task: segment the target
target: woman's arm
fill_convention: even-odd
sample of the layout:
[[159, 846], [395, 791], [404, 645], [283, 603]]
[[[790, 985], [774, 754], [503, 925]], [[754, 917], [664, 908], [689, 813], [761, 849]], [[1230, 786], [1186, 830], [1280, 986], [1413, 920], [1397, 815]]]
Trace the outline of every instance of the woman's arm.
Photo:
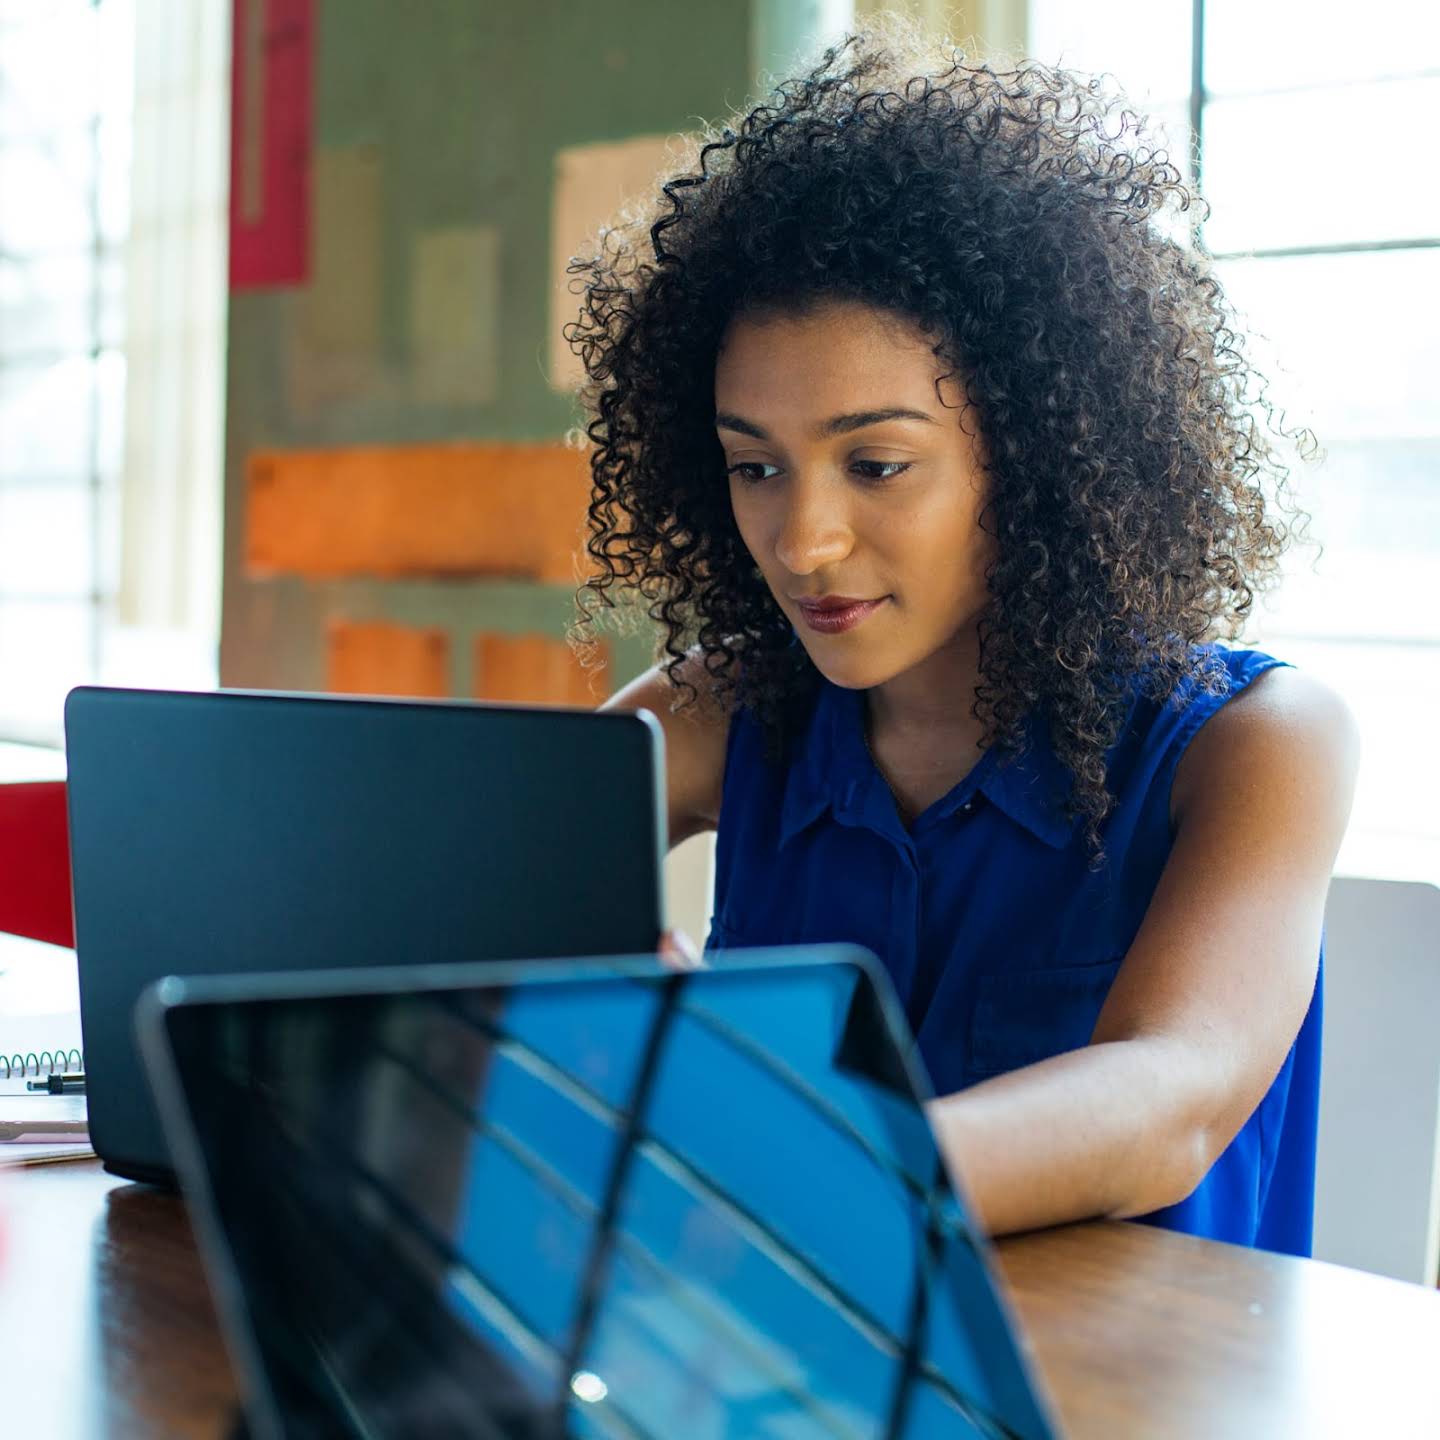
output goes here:
[[681, 674], [696, 690], [698, 698], [677, 711], [673, 707], [679, 697], [663, 667], [655, 666], [623, 688], [600, 707], [604, 710], [650, 710], [664, 731], [669, 845], [672, 849], [698, 832], [714, 829], [718, 823], [729, 715], [715, 699], [711, 683], [697, 652], [685, 660]]
[[1357, 732], [1344, 703], [1318, 682], [1292, 670], [1273, 670], [1260, 677], [1207, 721], [1182, 757], [1171, 795], [1176, 839], [1152, 902], [1108, 996], [1089, 1046], [1004, 1075], [934, 1102], [930, 1114], [942, 1147], [964, 1182], [984, 1226], [996, 1234], [1100, 1216], [1120, 1218], [1157, 1210], [1188, 1197], [1254, 1111], [1284, 1062], [1312, 998], [1328, 880], [1349, 814], [1358, 760]]

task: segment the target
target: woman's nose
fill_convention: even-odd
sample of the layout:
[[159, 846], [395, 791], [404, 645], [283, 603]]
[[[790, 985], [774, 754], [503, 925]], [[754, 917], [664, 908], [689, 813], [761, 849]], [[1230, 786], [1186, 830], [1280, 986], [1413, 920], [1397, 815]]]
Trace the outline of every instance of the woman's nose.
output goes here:
[[848, 516], [833, 487], [820, 483], [798, 481], [788, 487], [784, 512], [774, 546], [777, 559], [794, 575], [810, 574], [844, 559], [853, 547], [853, 535]]

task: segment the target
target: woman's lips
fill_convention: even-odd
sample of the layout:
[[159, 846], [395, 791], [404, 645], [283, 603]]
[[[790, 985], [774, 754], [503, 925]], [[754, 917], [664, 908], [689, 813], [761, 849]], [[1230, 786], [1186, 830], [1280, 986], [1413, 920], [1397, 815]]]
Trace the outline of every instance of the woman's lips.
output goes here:
[[800, 612], [811, 629], [824, 634], [838, 634], [854, 628], [883, 604], [887, 596], [872, 600], [854, 600], [846, 599], [834, 602], [827, 600], [820, 604], [798, 600]]

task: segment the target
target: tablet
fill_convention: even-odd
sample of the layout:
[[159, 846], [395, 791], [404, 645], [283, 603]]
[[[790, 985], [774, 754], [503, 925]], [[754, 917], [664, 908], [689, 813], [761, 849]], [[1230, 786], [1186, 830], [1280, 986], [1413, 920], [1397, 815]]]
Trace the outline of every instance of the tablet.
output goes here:
[[254, 1436], [446, 1436], [834, 1440], [1044, 1440], [1056, 1434], [980, 1234], [934, 1143], [922, 1104], [928, 1093], [882, 971], [863, 951], [829, 948], [751, 952], [718, 971], [661, 972], [652, 958], [161, 982], [141, 1003], [140, 1032]]
[[131, 1178], [165, 1181], [170, 1160], [134, 1046], [132, 1016], [136, 997], [156, 977], [653, 951], [662, 927], [662, 858], [666, 852], [662, 733], [652, 716], [463, 703], [402, 701], [248, 692], [185, 693], [82, 687], [68, 696], [65, 713], [76, 948], [92, 1143], [110, 1171]]

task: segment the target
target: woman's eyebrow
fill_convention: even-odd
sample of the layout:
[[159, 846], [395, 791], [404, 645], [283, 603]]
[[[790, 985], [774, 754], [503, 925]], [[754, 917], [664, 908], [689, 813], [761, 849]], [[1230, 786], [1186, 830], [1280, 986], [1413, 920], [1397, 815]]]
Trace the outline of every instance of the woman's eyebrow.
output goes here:
[[[816, 428], [817, 437], [823, 438], [850, 432], [883, 422], [895, 420], [916, 420], [931, 424], [939, 423], [933, 417], [923, 412], [903, 407], [888, 407], [880, 409], [838, 415], [821, 422]], [[768, 434], [759, 426], [735, 414], [721, 411], [716, 413], [716, 426], [761, 440], [770, 440]]]

